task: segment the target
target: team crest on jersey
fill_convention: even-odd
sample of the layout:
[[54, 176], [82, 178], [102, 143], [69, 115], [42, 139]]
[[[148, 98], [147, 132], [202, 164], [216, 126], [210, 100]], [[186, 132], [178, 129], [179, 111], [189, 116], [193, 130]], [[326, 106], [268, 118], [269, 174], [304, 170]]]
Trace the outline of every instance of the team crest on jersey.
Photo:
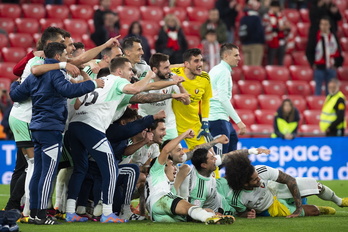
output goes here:
[[168, 92], [168, 90], [166, 89], [162, 89], [163, 94], [167, 94]]
[[199, 89], [195, 89], [195, 94], [198, 94], [199, 93]]

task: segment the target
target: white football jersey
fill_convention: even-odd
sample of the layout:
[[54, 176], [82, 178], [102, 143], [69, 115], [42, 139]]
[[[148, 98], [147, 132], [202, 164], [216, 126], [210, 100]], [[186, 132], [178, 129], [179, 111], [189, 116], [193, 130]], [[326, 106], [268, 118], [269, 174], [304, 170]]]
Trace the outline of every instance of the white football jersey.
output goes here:
[[125, 79], [118, 76], [110, 75], [104, 79], [105, 83], [104, 88], [98, 88], [91, 92], [79, 98], [81, 105], [79, 109], [75, 111], [70, 122], [82, 122], [104, 133], [109, 126], [113, 120], [115, 114], [119, 104], [120, 104], [126, 94], [122, 92], [124, 87], [131, 83]]

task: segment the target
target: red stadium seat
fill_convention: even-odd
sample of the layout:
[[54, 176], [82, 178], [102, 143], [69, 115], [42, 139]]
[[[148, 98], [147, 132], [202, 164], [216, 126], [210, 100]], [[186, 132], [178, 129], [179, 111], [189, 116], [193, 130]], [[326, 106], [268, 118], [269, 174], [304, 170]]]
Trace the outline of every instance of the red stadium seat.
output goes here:
[[272, 65], [267, 65], [265, 68], [266, 76], [268, 80], [274, 80], [285, 81], [289, 80], [289, 72], [287, 68], [282, 66]]
[[243, 73], [245, 81], [246, 80], [254, 80], [261, 81], [266, 79], [266, 74], [265, 69], [261, 66], [251, 66], [243, 65], [242, 68]]
[[303, 113], [303, 114], [306, 124], [319, 125], [321, 110], [305, 110]]
[[88, 33], [88, 27], [86, 21], [81, 19], [65, 19], [63, 22], [65, 30], [66, 30], [73, 35], [77, 35], [80, 36]]
[[250, 125], [255, 123], [255, 116], [252, 110], [248, 109], [239, 109], [235, 111], [237, 112], [237, 113], [245, 125]]
[[162, 19], [163, 21], [163, 11], [161, 7], [153, 6], [141, 6], [140, 9], [141, 18], [142, 20], [146, 20], [157, 21], [158, 24]]
[[189, 49], [192, 48], [197, 48], [200, 44], [201, 41], [200, 38], [201, 37], [189, 35], [185, 37], [187, 38], [186, 39], [188, 43], [188, 47]]
[[344, 52], [343, 50], [342, 55], [345, 59], [344, 58], [343, 66], [348, 66], [348, 59], [345, 57], [348, 57], [348, 50], [347, 53], [345, 50]]
[[33, 18], [38, 19], [45, 18], [46, 14], [46, 10], [44, 6], [41, 4], [23, 4], [21, 5], [23, 13], [25, 18]]
[[175, 0], [175, 6], [178, 7], [186, 8], [187, 7], [192, 6], [192, 0]]
[[260, 106], [260, 109], [263, 109], [276, 111], [279, 107], [281, 105], [282, 101], [280, 97], [281, 96], [275, 95], [264, 95], [262, 94], [257, 96], [258, 102]]
[[307, 59], [306, 55], [304, 51], [296, 51], [292, 52], [293, 64], [295, 65], [310, 66]]
[[158, 37], [150, 36], [146, 36], [145, 34], [145, 36], [148, 41], [150, 48], [151, 49], [155, 49], [155, 43], [156, 39], [154, 39]]
[[242, 79], [242, 72], [241, 68], [237, 67], [233, 68], [231, 73], [231, 77], [234, 82], [236, 82]]
[[96, 47], [95, 43], [92, 41], [89, 34], [84, 34], [82, 37], [82, 42], [85, 46], [85, 49], [88, 50], [92, 48]]
[[325, 133], [321, 132], [319, 125], [312, 125], [304, 124], [299, 126], [299, 132], [300, 132], [302, 137], [320, 137], [325, 135], [323, 134]]
[[15, 24], [13, 19], [11, 18], [0, 18], [0, 28], [4, 30], [8, 33], [14, 32], [16, 28], [15, 29]]
[[240, 94], [238, 86], [236, 83], [232, 83], [232, 94]]
[[281, 81], [271, 80], [265, 80], [261, 83], [265, 94], [270, 95], [276, 95], [281, 96], [287, 93], [286, 91], [286, 87], [285, 82]]
[[46, 5], [47, 18], [58, 19], [65, 19], [69, 18], [69, 14], [70, 14], [69, 8], [65, 5], [58, 5], [48, 4], [50, 5]]
[[11, 33], [7, 36], [9, 37], [10, 45], [13, 47], [18, 47], [25, 48], [32, 47], [34, 41], [32, 35], [31, 35], [27, 33]]
[[199, 22], [185, 21], [182, 24], [182, 28], [185, 34], [185, 35], [189, 35], [196, 36], [200, 37], [200, 28], [202, 24], [202, 23]]
[[5, 48], [7, 47], [1, 49], [1, 51], [3, 56], [3, 60], [6, 62], [17, 62], [19, 61], [27, 54], [25, 49], [24, 48], [16, 47]]
[[346, 66], [342, 66], [344, 67], [339, 67], [337, 70], [337, 75], [339, 80], [343, 80], [348, 81], [348, 67]]
[[283, 65], [286, 67], [288, 67], [293, 64], [292, 58], [290, 54], [285, 54], [283, 62]]
[[302, 37], [307, 38], [308, 36], [310, 25], [310, 23], [309, 22], [305, 23], [303, 22], [299, 22], [299, 24], [298, 22], [296, 26], [297, 28], [297, 32], [300, 37]]
[[348, 20], [348, 10], [347, 8], [344, 12], [344, 16], [347, 22]]
[[333, 1], [340, 11], [342, 12], [346, 9], [348, 8], [348, 5], [346, 0], [335, 0]]
[[307, 9], [301, 9], [299, 10], [301, 21], [305, 23], [309, 23], [310, 22], [309, 15], [309, 10]]
[[309, 81], [313, 80], [313, 71], [310, 67], [306, 66], [301, 66], [293, 65], [289, 67], [289, 69], [292, 80], [301, 80], [309, 82]]
[[160, 29], [160, 25], [159, 25], [158, 21], [141, 20], [140, 23], [142, 27], [143, 31], [143, 35], [147, 35], [152, 36], [158, 35]]
[[89, 19], [87, 22], [88, 26], [88, 28], [91, 34], [94, 33], [95, 30], [94, 25], [94, 20], [93, 19]]
[[13, 81], [14, 80], [18, 79], [18, 76], [15, 76], [13, 73], [13, 68], [16, 64], [16, 62], [0, 62], [0, 72], [2, 77], [7, 78], [8, 78]]
[[82, 5], [88, 5], [92, 6], [99, 5], [100, 0], [77, 0], [77, 4]]
[[290, 81], [286, 81], [286, 84], [289, 95], [301, 95], [306, 96], [311, 94], [311, 90], [309, 85], [308, 82], [304, 81], [296, 80], [292, 80], [294, 81], [288, 80]]
[[47, 27], [51, 26], [61, 28], [63, 28], [63, 21], [60, 19], [49, 18], [45, 19], [40, 19], [40, 21], [39, 21], [42, 31], [43, 32]]
[[208, 10], [202, 7], [187, 7], [186, 10], [189, 21], [204, 22], [208, 19]]
[[214, 8], [215, 6], [215, 4], [216, 0], [193, 0], [193, 6], [198, 7], [203, 7], [209, 10]]
[[326, 98], [325, 96], [307, 96], [306, 99], [307, 105], [309, 110], [321, 110], [323, 105]]
[[250, 126], [250, 130], [252, 134], [252, 137], [263, 138], [269, 138], [273, 132], [274, 130], [273, 125], [263, 124], [253, 124]]
[[41, 35], [41, 33], [36, 33], [34, 34], [33, 35], [34, 42], [36, 45], [41, 38], [42, 33]]
[[295, 39], [295, 47], [297, 51], [305, 51], [307, 46], [308, 38], [307, 38], [296, 36]]
[[117, 7], [118, 6], [122, 6], [123, 4], [123, 0], [111, 0], [111, 3], [110, 8], [113, 9]]
[[187, 18], [187, 14], [185, 8], [179, 7], [164, 7], [163, 10], [165, 15], [170, 14], [174, 14], [179, 20], [181, 22], [185, 21]]
[[348, 51], [348, 38], [344, 37], [343, 37], [338, 40], [340, 40], [340, 44], [343, 51]]
[[12, 80], [6, 77], [2, 77], [1, 79], [0, 77], [0, 88], [1, 90], [5, 90], [9, 91], [10, 89], [11, 81]]
[[146, 0], [124, 0], [124, 5], [129, 6], [136, 6], [134, 7], [144, 6], [146, 2]]
[[140, 19], [140, 12], [139, 8], [132, 6], [118, 6], [116, 9], [120, 18], [121, 23], [128, 22], [130, 23], [134, 21], [139, 21]]
[[37, 19], [31, 18], [17, 18], [15, 21], [16, 26], [17, 28], [17, 32], [22, 33], [28, 33], [32, 34], [40, 32], [39, 31], [39, 23]]
[[301, 95], [283, 95], [282, 98], [283, 100], [288, 99], [289, 99], [293, 102], [294, 106], [298, 109], [300, 113], [304, 111], [305, 109], [306, 111], [306, 107], [307, 107], [305, 98]]
[[283, 12], [287, 20], [289, 20], [290, 23], [291, 21], [291, 23], [296, 25], [300, 20], [300, 13], [295, 9], [291, 9], [287, 8], [283, 10]]
[[152, 6], [156, 6], [163, 7], [168, 5], [168, 1], [166, 0], [154, 0], [156, 1], [152, 0], [147, 0], [147, 4], [145, 5]]
[[9, 39], [8, 39], [7, 35], [6, 35], [2, 33], [0, 33], [0, 49], [4, 47], [8, 47], [9, 43]]
[[258, 109], [254, 112], [255, 115], [256, 123], [259, 124], [273, 125], [274, 120], [275, 112], [274, 110]]
[[130, 24], [128, 21], [127, 23], [123, 23], [121, 24], [120, 33], [121, 37], [125, 37], [128, 33], [130, 25]]
[[94, 9], [89, 5], [72, 5], [69, 7], [73, 19], [82, 19], [87, 21], [88, 20], [93, 18], [94, 13]]
[[348, 81], [341, 81], [340, 84], [340, 91], [346, 96], [348, 96]]
[[0, 4], [0, 18], [11, 18], [13, 19], [18, 18], [20, 17], [22, 12], [21, 8], [19, 4], [7, 4], [3, 3], [5, 4]]
[[242, 94], [248, 94], [256, 96], [260, 94], [262, 94], [262, 86], [260, 82], [259, 81], [251, 80], [239, 80], [237, 83], [238, 86], [241, 93]]
[[253, 110], [253, 111], [257, 109], [258, 105], [258, 103], [257, 98], [253, 95], [233, 95], [232, 100], [232, 104], [235, 108], [236, 109], [246, 109]]
[[77, 0], [64, 0], [63, 3], [65, 5], [69, 6], [77, 3]]

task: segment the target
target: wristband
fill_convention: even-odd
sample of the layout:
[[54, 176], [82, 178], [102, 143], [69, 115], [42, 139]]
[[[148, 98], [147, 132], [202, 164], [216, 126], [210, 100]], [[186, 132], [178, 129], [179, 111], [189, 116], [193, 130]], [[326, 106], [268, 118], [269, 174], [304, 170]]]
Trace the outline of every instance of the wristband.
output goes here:
[[251, 154], [258, 155], [258, 150], [256, 148], [252, 148], [248, 150], [248, 152], [251, 156]]
[[59, 68], [61, 69], [65, 69], [67, 64], [67, 62], [59, 62]]

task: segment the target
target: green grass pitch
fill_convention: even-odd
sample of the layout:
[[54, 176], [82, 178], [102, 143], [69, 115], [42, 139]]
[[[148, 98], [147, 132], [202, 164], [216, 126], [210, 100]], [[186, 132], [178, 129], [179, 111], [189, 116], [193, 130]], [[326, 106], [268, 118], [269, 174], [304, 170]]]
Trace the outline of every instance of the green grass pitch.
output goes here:
[[[291, 218], [293, 219], [281, 218], [261, 217], [254, 219], [237, 218], [235, 223], [231, 225], [205, 225], [202, 223], [155, 223], [148, 221], [131, 222], [124, 224], [102, 224], [99, 222], [75, 223], [69, 223], [63, 222], [63, 225], [45, 226], [30, 225], [18, 223], [21, 231], [26, 232], [87, 232], [91, 231], [96, 232], [116, 232], [114, 231], [131, 232], [135, 231], [168, 232], [172, 231], [181, 232], [190, 232], [194, 231], [205, 232], [236, 231], [241, 232], [259, 232], [263, 231], [272, 232], [298, 231], [303, 232], [343, 232], [348, 231], [348, 208], [341, 208], [330, 202], [326, 202], [315, 196], [308, 197], [308, 204], [313, 204], [317, 205], [334, 207], [337, 211], [335, 215], [313, 217]], [[336, 192], [338, 196], [344, 197], [348, 197], [348, 180], [336, 180], [334, 181], [322, 181], [322, 183], [328, 186]], [[4, 207], [7, 201], [9, 194], [9, 185], [0, 185], [0, 207]]]

